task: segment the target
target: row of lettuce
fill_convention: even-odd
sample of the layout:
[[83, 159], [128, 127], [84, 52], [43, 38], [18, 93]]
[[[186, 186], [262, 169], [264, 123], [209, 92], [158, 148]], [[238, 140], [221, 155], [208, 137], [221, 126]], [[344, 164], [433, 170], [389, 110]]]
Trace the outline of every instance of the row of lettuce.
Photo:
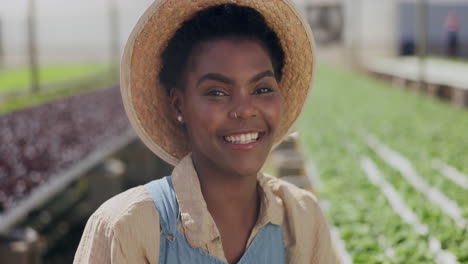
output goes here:
[[425, 196], [412, 187], [399, 172], [382, 160], [366, 143], [365, 133], [374, 134], [388, 146], [410, 160], [416, 171], [432, 186], [437, 188], [460, 207], [464, 218], [468, 220], [468, 191], [442, 175], [432, 165], [432, 160], [439, 159], [468, 175], [468, 137], [466, 133], [468, 126], [468, 111], [456, 108], [443, 102], [399, 89], [388, 84], [362, 75], [322, 65], [318, 70], [316, 81], [311, 96], [298, 125], [305, 153], [316, 165], [321, 184], [318, 194], [321, 200], [329, 202], [328, 215], [330, 222], [338, 228], [349, 252], [355, 263], [435, 263], [436, 255], [430, 248], [428, 235], [418, 235], [411, 226], [405, 223], [393, 209], [379, 188], [370, 182], [360, 165], [360, 158], [367, 157], [374, 162], [389, 183], [394, 186], [408, 206], [429, 229], [429, 235], [441, 241], [441, 248], [455, 255], [459, 263], [468, 263], [468, 227], [460, 227], [438, 207], [427, 200]]

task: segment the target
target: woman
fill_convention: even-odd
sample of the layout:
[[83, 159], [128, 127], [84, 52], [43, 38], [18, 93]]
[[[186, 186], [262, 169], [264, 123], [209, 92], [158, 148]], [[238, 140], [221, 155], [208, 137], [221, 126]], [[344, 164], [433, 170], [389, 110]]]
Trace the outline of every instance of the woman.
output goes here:
[[313, 195], [275, 178], [262, 174], [260, 170], [272, 148], [284, 137], [302, 109], [312, 79], [313, 65], [312, 43], [307, 26], [289, 1], [215, 0], [192, 1], [166, 0], [152, 5], [139, 21], [128, 42], [122, 62], [122, 96], [128, 116], [137, 133], [146, 145], [160, 157], [175, 166], [171, 176], [129, 190], [107, 201], [89, 219], [75, 258], [75, 263], [335, 263], [336, 259], [333, 252], [326, 223]]

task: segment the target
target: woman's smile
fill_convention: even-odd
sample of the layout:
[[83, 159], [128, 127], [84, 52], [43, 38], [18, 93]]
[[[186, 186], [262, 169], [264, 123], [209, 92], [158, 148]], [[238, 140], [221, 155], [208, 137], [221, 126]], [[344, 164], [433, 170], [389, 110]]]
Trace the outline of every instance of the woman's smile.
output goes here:
[[259, 144], [260, 144], [265, 134], [265, 132], [261, 131], [257, 131], [255, 132], [243, 132], [230, 134], [222, 137], [225, 143], [227, 143], [230, 148], [241, 150], [249, 150], [255, 147]]
[[234, 133], [229, 135], [223, 136], [223, 138], [226, 142], [234, 144], [247, 144], [251, 143], [256, 142], [260, 139], [260, 136], [265, 132], [240, 132], [238, 133]]

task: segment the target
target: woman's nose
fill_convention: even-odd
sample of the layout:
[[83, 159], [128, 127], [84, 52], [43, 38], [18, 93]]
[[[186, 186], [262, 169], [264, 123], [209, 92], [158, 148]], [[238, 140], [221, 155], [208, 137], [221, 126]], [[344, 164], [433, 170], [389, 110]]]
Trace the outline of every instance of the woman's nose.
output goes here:
[[230, 117], [233, 117], [237, 119], [247, 119], [258, 116], [259, 112], [252, 99], [247, 96], [243, 96], [234, 101], [234, 105], [231, 112], [230, 113]]

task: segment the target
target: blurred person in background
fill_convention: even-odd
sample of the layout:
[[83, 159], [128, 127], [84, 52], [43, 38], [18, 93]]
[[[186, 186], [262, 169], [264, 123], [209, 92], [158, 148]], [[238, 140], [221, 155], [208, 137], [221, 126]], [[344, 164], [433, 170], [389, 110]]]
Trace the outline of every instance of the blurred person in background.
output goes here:
[[447, 55], [451, 57], [457, 57], [458, 55], [458, 38], [459, 24], [457, 16], [453, 13], [449, 13], [446, 18], [445, 21], [445, 27], [447, 34], [447, 43], [446, 47], [447, 51]]

